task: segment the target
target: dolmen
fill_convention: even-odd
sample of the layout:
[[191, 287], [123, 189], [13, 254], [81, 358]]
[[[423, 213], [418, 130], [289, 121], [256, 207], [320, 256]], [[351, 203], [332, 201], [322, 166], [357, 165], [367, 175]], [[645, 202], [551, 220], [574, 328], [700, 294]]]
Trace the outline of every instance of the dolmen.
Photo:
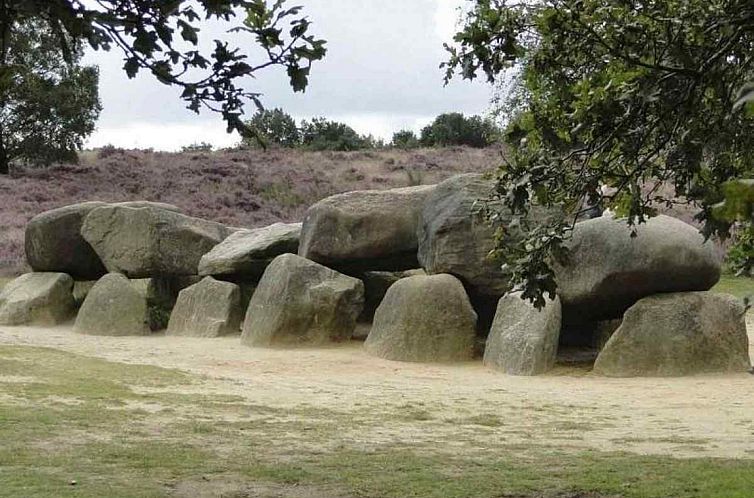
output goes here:
[[[621, 377], [743, 372], [751, 368], [743, 305], [732, 297], [710, 291], [721, 277], [722, 251], [687, 223], [665, 215], [656, 216], [629, 231], [626, 221], [607, 216], [577, 222], [566, 243], [566, 257], [551, 261], [558, 290], [538, 309], [510, 286], [510, 274], [490, 256], [495, 246], [495, 231], [480, 214], [480, 206], [493, 202], [494, 180], [479, 174], [453, 176], [438, 184], [382, 190], [346, 192], [322, 199], [307, 210], [301, 223], [281, 222], [259, 228], [237, 228], [189, 216], [173, 205], [144, 201], [124, 203], [84, 202], [36, 215], [27, 225], [25, 247], [31, 272], [16, 279], [0, 291], [0, 325], [55, 325], [72, 321], [75, 332], [93, 335], [150, 335], [162, 330], [175, 340], [234, 338], [247, 347], [316, 347], [360, 339], [366, 354], [393, 362], [466, 362], [478, 359], [489, 369], [508, 375], [542, 375], [550, 371], [569, 348], [583, 348], [594, 353], [594, 375]], [[534, 219], [543, 223], [560, 214], [551, 209], [534, 208]], [[513, 222], [502, 216], [499, 224]]]

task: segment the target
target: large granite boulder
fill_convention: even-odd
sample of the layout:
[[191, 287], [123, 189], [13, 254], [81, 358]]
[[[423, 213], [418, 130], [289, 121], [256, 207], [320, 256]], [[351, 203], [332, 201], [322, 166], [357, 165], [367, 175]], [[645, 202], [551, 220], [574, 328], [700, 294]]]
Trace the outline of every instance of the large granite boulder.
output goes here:
[[658, 293], [709, 290], [719, 279], [721, 268], [721, 258], [711, 241], [706, 243], [696, 228], [677, 219], [662, 215], [653, 218], [637, 227], [637, 235], [633, 238], [624, 220], [602, 217], [578, 223], [566, 245], [569, 251], [566, 261], [553, 262], [566, 322], [619, 318], [625, 310], [643, 297]]
[[521, 299], [521, 292], [507, 294], [500, 299], [495, 317], [487, 341], [483, 361], [485, 365], [512, 375], [538, 375], [546, 372], [554, 366], [557, 355], [561, 321], [561, 306], [559, 298], [552, 300], [546, 300], [546, 305], [538, 311], [529, 301]]
[[8, 283], [0, 293], [0, 325], [18, 325], [27, 324], [54, 325], [65, 321], [72, 316], [75, 306], [72, 290], [74, 281], [67, 273], [47, 273], [31, 273], [25, 274]]
[[169, 204], [146, 201], [133, 201], [111, 204], [93, 201], [70, 205], [42, 213], [31, 219], [27, 225], [25, 235], [25, 251], [27, 260], [32, 269], [37, 272], [63, 272], [79, 280], [88, 280], [97, 279], [108, 271], [94, 250], [81, 234], [81, 228], [85, 217], [94, 209], [110, 205], [128, 207], [151, 207], [178, 212], [179, 208]]
[[490, 198], [494, 188], [494, 182], [479, 174], [465, 174], [452, 177], [440, 183], [427, 199], [424, 205], [418, 227], [418, 261], [429, 274], [449, 273], [457, 277], [466, 285], [468, 291], [474, 296], [491, 296], [496, 300], [510, 289], [507, 277], [502, 271], [500, 263], [494, 261], [487, 256], [495, 246], [494, 230], [478, 212], [481, 203]]
[[104, 206], [93, 210], [86, 216], [81, 231], [84, 238], [94, 249], [109, 271], [122, 273], [131, 278], [143, 278], [155, 276], [172, 276], [195, 275], [201, 257], [226, 238], [232, 232], [221, 224], [153, 207], [134, 208], [119, 206]]
[[167, 335], [198, 337], [216, 337], [238, 333], [240, 328], [243, 313], [241, 307], [241, 292], [239, 286], [232, 283], [215, 280], [211, 277], [206, 277], [199, 282], [181, 291], [172, 312], [167, 329]]
[[93, 210], [108, 205], [101, 202], [86, 202], [63, 207], [42, 213], [32, 218], [26, 226], [25, 237], [25, 252], [28, 263], [35, 272], [64, 272], [77, 279], [88, 280], [97, 279], [107, 272], [100, 258], [80, 233], [84, 218]]
[[287, 253], [294, 253], [298, 251], [302, 223], [276, 223], [259, 229], [241, 230], [230, 235], [201, 258], [198, 267], [199, 275], [205, 276], [209, 275], [235, 278], [258, 279], [274, 257]]
[[379, 191], [375, 190], [348, 192], [323, 199], [309, 208], [304, 218], [298, 255], [350, 273], [361, 270], [403, 270], [418, 267], [416, 256], [418, 242], [416, 237], [417, 225], [422, 206], [428, 195], [434, 190], [434, 186], [416, 186]]
[[363, 284], [360, 280], [344, 275], [324, 266], [293, 254], [284, 254], [274, 259], [267, 268], [250, 301], [243, 326], [242, 342], [250, 346], [311, 345], [347, 340], [352, 336], [358, 316], [363, 306]]
[[678, 376], [709, 372], [746, 372], [750, 367], [749, 346], [744, 316], [746, 310], [734, 296], [709, 292], [689, 292], [681, 293], [659, 294], [641, 299], [626, 312], [621, 325], [609, 339], [597, 358], [593, 372], [602, 375], [617, 377], [652, 376]]
[[394, 283], [403, 278], [418, 275], [426, 275], [423, 269], [412, 269], [414, 270], [396, 271], [369, 271], [358, 275], [364, 284], [365, 301], [363, 310], [359, 318], [360, 322], [371, 322], [374, 316], [375, 311], [382, 301], [388, 290]]
[[80, 333], [92, 335], [113, 336], [146, 335], [150, 333], [147, 303], [144, 294], [137, 289], [124, 275], [116, 273], [109, 273], [101, 278], [94, 286], [87, 295], [75, 321], [74, 330]]
[[452, 275], [415, 276], [400, 279], [390, 287], [375, 314], [373, 325], [364, 346], [368, 354], [391, 360], [419, 362], [463, 361], [471, 359], [474, 351], [475, 329], [477, 317], [461, 282]]
[[[500, 297], [510, 290], [509, 273], [504, 271], [500, 262], [490, 257], [490, 253], [495, 247], [495, 229], [479, 211], [487, 202], [494, 209], [496, 204], [492, 199], [496, 182], [482, 174], [471, 173], [453, 176], [438, 184], [436, 188], [428, 197], [424, 205], [418, 227], [418, 261], [429, 274], [445, 273], [454, 275], [463, 282], [474, 303], [484, 306], [491, 304], [492, 314]], [[529, 217], [534, 220], [546, 221], [561, 214], [560, 210], [532, 206]], [[497, 224], [504, 226], [510, 222], [511, 218], [504, 209], [500, 209]], [[515, 228], [508, 226], [509, 235], [515, 236]]]

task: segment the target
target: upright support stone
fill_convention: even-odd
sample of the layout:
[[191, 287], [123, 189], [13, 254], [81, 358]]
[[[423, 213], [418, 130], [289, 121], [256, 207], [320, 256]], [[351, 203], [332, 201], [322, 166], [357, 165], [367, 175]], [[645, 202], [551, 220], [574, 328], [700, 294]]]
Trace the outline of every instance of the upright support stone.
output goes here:
[[84, 334], [110, 336], [150, 335], [148, 311], [145, 296], [134, 287], [127, 277], [121, 274], [111, 273], [102, 277], [89, 292], [78, 314], [74, 327], [75, 331]]
[[658, 376], [678, 376], [712, 372], [745, 372], [750, 369], [749, 344], [744, 316], [745, 310], [742, 304], [732, 296], [710, 292], [686, 292], [654, 295], [641, 299], [625, 313], [622, 323], [609, 339], [597, 358], [593, 371], [600, 375], [615, 377]]
[[19, 325], [28, 324], [51, 325], [58, 324], [65, 321], [71, 317], [75, 308], [73, 296], [73, 280], [69, 275], [62, 273], [37, 272], [23, 275], [15, 279], [6, 285], [0, 293], [0, 325]]
[[561, 305], [558, 296], [553, 300], [547, 300], [545, 307], [539, 310], [527, 301], [521, 299], [521, 292], [507, 294], [500, 299], [497, 310], [487, 341], [483, 361], [485, 365], [512, 375], [538, 375], [546, 372], [554, 366], [558, 349], [558, 342], [561, 325]]
[[241, 292], [239, 286], [228, 282], [218, 281], [211, 277], [206, 277], [199, 282], [181, 291], [171, 315], [166, 335], [196, 337], [217, 337], [226, 335], [237, 334], [240, 330], [242, 315], [241, 304]]
[[372, 328], [364, 345], [366, 352], [371, 355], [391, 360], [419, 362], [434, 362], [470, 360], [473, 356], [476, 321], [477, 317], [461, 282], [451, 275], [440, 274], [428, 276], [413, 276], [400, 279], [389, 288], [382, 302], [376, 311]]
[[242, 342], [249, 346], [316, 345], [350, 339], [355, 329], [356, 320], [362, 309], [364, 300], [364, 287], [361, 281], [296, 255], [285, 254], [275, 258], [267, 268], [250, 301], [243, 327]]

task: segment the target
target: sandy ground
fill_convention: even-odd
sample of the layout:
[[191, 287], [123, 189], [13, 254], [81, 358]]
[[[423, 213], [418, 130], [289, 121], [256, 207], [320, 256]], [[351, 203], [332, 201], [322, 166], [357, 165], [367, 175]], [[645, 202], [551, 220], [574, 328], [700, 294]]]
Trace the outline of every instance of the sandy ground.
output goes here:
[[[209, 393], [241, 395], [252, 402], [278, 408], [320, 408], [358, 415], [360, 421], [344, 428], [341, 438], [357, 445], [393, 443], [413, 445], [452, 444], [480, 455], [502, 445], [516, 444], [579, 450], [586, 449], [672, 455], [677, 457], [708, 456], [754, 458], [754, 376], [748, 373], [674, 378], [611, 379], [594, 376], [584, 369], [558, 367], [551, 375], [536, 377], [514, 377], [487, 370], [478, 362], [448, 365], [399, 363], [366, 356], [357, 342], [321, 349], [274, 350], [243, 347], [237, 337], [215, 339], [193, 339], [161, 336], [112, 338], [77, 335], [67, 326], [50, 328], [0, 327], [0, 344], [44, 346], [120, 362], [178, 368], [206, 376], [207, 380], [193, 390]], [[384, 420], [404, 412], [409, 422], [397, 425]], [[754, 318], [750, 317], [750, 338], [754, 346]]]

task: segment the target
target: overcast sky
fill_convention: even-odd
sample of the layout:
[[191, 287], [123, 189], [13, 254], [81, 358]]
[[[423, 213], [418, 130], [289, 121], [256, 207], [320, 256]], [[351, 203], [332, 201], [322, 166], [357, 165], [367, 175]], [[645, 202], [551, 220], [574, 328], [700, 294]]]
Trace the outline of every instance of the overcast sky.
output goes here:
[[[263, 93], [263, 102], [267, 108], [280, 107], [298, 119], [319, 116], [346, 122], [358, 131], [390, 139], [394, 130], [405, 128], [417, 130], [442, 112], [460, 111], [469, 114], [484, 114], [489, 106], [490, 88], [483, 83], [455, 82], [443, 87], [443, 72], [438, 66], [446, 57], [442, 44], [451, 40], [459, 15], [457, 9], [465, 0], [289, 0], [289, 5], [302, 4], [313, 25], [311, 29], [316, 36], [327, 40], [328, 56], [313, 68], [309, 86], [304, 94], [293, 94], [284, 73], [276, 68], [247, 81], [246, 88]], [[239, 137], [225, 133], [225, 124], [219, 116], [204, 111], [199, 117], [186, 109], [178, 97], [179, 90], [162, 85], [146, 74], [129, 81], [122, 68], [122, 54], [115, 48], [109, 52], [89, 52], [84, 62], [100, 66], [100, 92], [103, 108], [96, 131], [88, 141], [89, 148], [112, 144], [117, 146], [174, 150], [191, 143], [205, 141], [217, 146], [228, 146], [237, 143]], [[229, 26], [205, 25], [200, 33], [208, 42]]]

